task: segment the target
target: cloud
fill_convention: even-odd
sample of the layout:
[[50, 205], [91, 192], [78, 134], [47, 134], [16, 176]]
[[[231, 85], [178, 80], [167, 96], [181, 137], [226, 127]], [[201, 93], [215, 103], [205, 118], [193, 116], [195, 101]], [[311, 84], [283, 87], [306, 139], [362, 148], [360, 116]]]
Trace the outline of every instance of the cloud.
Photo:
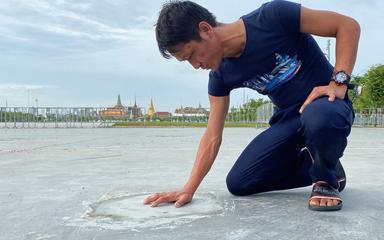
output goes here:
[[[79, 26], [83, 26], [79, 29], [81, 29], [83, 33], [79, 34], [80, 31], [74, 31], [69, 29], [69, 26], [62, 26], [51, 24], [45, 24], [42, 26], [40, 26], [41, 23], [33, 25], [35, 27], [56, 33], [68, 34], [71, 36], [87, 36], [94, 39], [99, 39], [103, 37], [108, 37], [114, 39], [126, 40], [132, 32], [127, 29], [113, 27], [98, 21], [89, 18], [73, 11], [70, 11], [58, 8], [48, 2], [46, 2], [35, 0], [30, 0], [28, 1], [23, 1], [26, 7], [33, 10], [41, 15], [45, 15], [54, 19], [59, 19], [63, 23], [68, 22], [68, 23], [72, 22]], [[93, 38], [91, 34], [86, 33], [86, 28], [89, 28], [94, 33]]]
[[[149, 21], [148, 16], [140, 15], [129, 16], [129, 8], [126, 9], [128, 18], [124, 23], [133, 23], [129, 25], [123, 24], [116, 24], [112, 21], [99, 17], [92, 12], [96, 4], [84, 2], [80, 4], [61, 0], [52, 1], [36, 0], [20, 1], [22, 0], [14, 0], [9, 3], [1, 3], [2, 13], [0, 13], [0, 44], [3, 51], [13, 53], [23, 54], [23, 52], [43, 56], [55, 56], [69, 54], [76, 52], [102, 51], [106, 49], [117, 48], [138, 42], [147, 38], [151, 32], [151, 28], [141, 27]], [[103, 8], [98, 1], [97, 9], [103, 9]], [[136, 24], [132, 22], [138, 22], [142, 24]]]
[[16, 84], [8, 83], [10, 84], [4, 83], [0, 83], [0, 94], [7, 93], [14, 91], [23, 91], [32, 90], [32, 91], [36, 90], [40, 90], [46, 88], [47, 88], [47, 86], [39, 85], [20, 84]]

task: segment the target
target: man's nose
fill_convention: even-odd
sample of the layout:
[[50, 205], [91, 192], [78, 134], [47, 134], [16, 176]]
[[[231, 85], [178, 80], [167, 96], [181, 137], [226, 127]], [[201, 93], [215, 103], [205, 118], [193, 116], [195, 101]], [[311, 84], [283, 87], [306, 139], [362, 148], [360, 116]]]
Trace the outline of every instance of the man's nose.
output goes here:
[[199, 69], [201, 67], [201, 63], [197, 61], [192, 60], [188, 60], [189, 62], [195, 69]]

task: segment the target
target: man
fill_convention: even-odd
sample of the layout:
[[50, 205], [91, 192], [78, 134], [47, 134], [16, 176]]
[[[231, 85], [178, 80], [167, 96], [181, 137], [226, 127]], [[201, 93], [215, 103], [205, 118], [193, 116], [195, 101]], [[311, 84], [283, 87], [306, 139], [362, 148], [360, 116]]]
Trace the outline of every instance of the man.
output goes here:
[[[339, 193], [345, 186], [345, 175], [339, 159], [343, 154], [354, 118], [351, 102], [346, 94], [356, 57], [360, 30], [358, 23], [351, 18], [333, 12], [308, 9], [292, 2], [276, 0], [263, 5], [258, 9], [229, 24], [218, 23], [213, 15], [206, 9], [190, 1], [173, 1], [163, 6], [156, 27], [156, 36], [160, 53], [167, 58], [174, 57], [180, 61], [187, 61], [196, 69], [210, 69], [208, 90], [210, 103], [210, 114], [207, 128], [200, 142], [194, 166], [187, 182], [182, 190], [173, 192], [153, 194], [143, 201], [154, 207], [165, 202], [175, 202], [175, 206], [179, 207], [191, 201], [195, 192], [212, 165], [220, 147], [225, 118], [228, 110], [230, 90], [241, 87], [248, 87], [268, 96], [277, 108], [270, 122], [270, 127], [255, 138], [242, 153], [227, 176], [227, 188], [233, 195], [248, 195], [263, 192], [301, 187], [313, 184], [312, 193], [307, 206], [312, 210], [339, 210], [343, 206]], [[310, 34], [327, 37], [336, 37], [336, 65], [332, 67]]]

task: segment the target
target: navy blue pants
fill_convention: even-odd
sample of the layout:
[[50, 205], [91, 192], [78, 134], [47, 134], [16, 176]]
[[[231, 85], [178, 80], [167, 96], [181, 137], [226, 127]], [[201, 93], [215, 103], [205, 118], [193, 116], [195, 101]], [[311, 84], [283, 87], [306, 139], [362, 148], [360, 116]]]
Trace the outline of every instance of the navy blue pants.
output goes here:
[[305, 108], [301, 115], [298, 111], [301, 105], [297, 105], [286, 109], [277, 111], [271, 119], [269, 128], [253, 139], [241, 154], [227, 176], [227, 188], [233, 195], [248, 195], [267, 191], [288, 189], [307, 186], [318, 181], [325, 181], [334, 187], [338, 189], [335, 167], [337, 162], [342, 156], [347, 144], [347, 139], [354, 119], [354, 115], [351, 103], [348, 99], [343, 100], [337, 99], [333, 102], [329, 102], [327, 97], [323, 97], [314, 101]]

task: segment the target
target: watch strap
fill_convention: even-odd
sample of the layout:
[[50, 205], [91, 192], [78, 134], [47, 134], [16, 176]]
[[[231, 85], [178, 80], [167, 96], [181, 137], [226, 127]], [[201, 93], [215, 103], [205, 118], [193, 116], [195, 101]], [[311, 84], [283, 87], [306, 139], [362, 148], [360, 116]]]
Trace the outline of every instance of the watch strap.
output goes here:
[[350, 89], [351, 90], [355, 88], [355, 84], [349, 83], [347, 85], [347, 89]]

